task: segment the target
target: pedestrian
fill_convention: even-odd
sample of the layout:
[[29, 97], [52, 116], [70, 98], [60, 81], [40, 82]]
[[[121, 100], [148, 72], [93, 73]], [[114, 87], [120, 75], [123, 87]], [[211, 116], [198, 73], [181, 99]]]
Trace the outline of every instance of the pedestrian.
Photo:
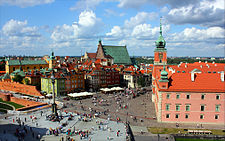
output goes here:
[[24, 122], [22, 122], [22, 123], [24, 127]]
[[119, 131], [117, 131], [117, 138], [119, 135]]
[[37, 128], [38, 124], [36, 121], [36, 126]]
[[25, 118], [25, 123], [26, 121], [26, 116]]
[[15, 122], [14, 118], [13, 120], [13, 124]]

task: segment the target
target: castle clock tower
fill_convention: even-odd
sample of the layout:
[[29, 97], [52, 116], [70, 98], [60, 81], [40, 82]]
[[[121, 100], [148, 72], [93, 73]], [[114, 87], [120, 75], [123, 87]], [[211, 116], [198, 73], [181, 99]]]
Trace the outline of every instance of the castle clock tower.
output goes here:
[[161, 75], [161, 71], [163, 71], [163, 67], [165, 66], [166, 68], [167, 64], [167, 49], [165, 48], [166, 42], [163, 37], [162, 34], [162, 29], [161, 18], [160, 21], [160, 34], [157, 41], [155, 43], [156, 47], [154, 51], [154, 63], [152, 77], [152, 90], [154, 95], [155, 91], [156, 79], [160, 79]]

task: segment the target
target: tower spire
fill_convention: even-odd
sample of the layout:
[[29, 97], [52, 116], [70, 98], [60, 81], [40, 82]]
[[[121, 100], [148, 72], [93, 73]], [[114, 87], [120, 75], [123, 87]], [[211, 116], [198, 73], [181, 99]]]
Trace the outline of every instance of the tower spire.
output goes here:
[[162, 17], [160, 17], [160, 34], [157, 41], [155, 42], [156, 44], [156, 48], [157, 46], [156, 50], [157, 48], [164, 49], [166, 44], [166, 43], [162, 35]]
[[162, 17], [160, 17], [160, 34], [162, 37], [162, 25], [161, 20], [162, 22]]

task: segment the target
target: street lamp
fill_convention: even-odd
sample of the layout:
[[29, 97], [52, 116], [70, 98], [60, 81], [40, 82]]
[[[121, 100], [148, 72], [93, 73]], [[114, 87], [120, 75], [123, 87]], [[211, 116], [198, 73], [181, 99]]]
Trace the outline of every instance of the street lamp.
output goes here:
[[53, 69], [51, 77], [53, 89], [53, 98], [52, 109], [52, 113], [54, 116], [58, 116], [57, 109], [57, 104], [55, 102], [55, 82], [54, 71]]

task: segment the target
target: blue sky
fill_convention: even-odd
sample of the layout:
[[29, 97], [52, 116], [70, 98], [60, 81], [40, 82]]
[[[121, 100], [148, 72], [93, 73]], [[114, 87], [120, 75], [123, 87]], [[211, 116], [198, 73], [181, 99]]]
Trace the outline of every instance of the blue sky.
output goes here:
[[159, 34], [159, 20], [162, 15], [162, 20], [163, 28], [163, 35], [167, 43], [166, 47], [168, 50], [168, 56], [211, 56], [220, 57], [224, 56], [224, 36], [225, 30], [224, 25], [225, 21], [224, 16], [224, 0], [158, 0], [66, 0], [0, 0], [0, 56], [5, 55], [45, 55], [50, 54], [51, 50], [54, 50], [56, 55], [68, 56], [77, 56], [85, 52], [96, 52], [99, 38], [106, 45], [126, 45], [130, 56], [153, 56], [154, 52], [155, 44]]

